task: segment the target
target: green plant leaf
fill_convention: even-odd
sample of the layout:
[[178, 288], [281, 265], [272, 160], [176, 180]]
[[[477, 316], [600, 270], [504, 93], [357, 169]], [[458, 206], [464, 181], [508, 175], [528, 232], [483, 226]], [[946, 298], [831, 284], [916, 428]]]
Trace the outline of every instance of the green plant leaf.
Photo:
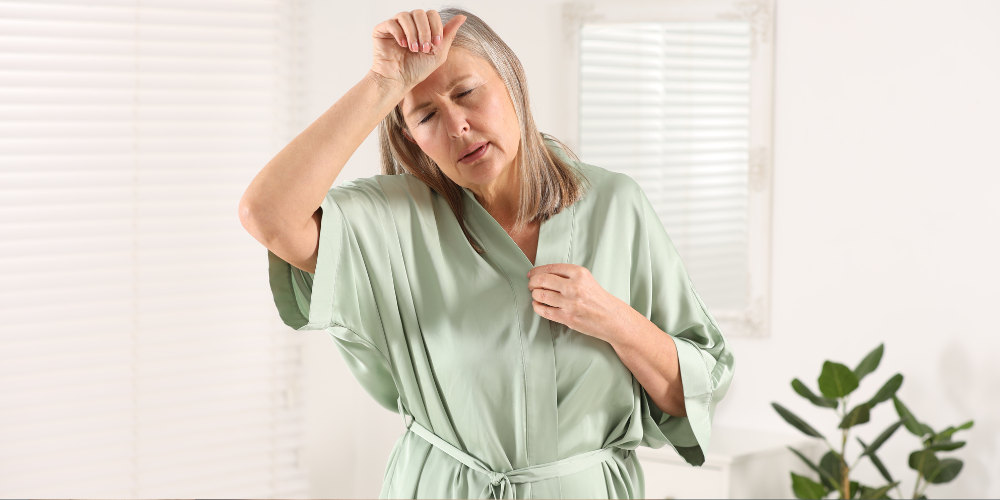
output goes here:
[[842, 476], [840, 468], [840, 464], [839, 455], [829, 450], [821, 459], [819, 464], [819, 468], [827, 473], [823, 475], [824, 485], [831, 490], [835, 489], [839, 491], [842, 480]]
[[973, 421], [968, 421], [960, 426], [956, 428], [957, 427], [949, 427], [945, 430], [940, 433], [936, 434], [933, 438], [933, 442], [938, 442], [950, 440], [951, 436], [957, 431], [967, 429], [973, 427]]
[[882, 357], [884, 349], [884, 343], [881, 344], [867, 355], [858, 365], [853, 371], [856, 377], [859, 382], [868, 374], [874, 371], [878, 366]]
[[827, 495], [828, 491], [824, 486], [807, 477], [796, 474], [791, 471], [792, 484], [792, 488], [796, 498], [803, 499], [812, 499], [816, 500], [824, 498]]
[[824, 438], [822, 434], [817, 431], [811, 426], [791, 412], [775, 402], [771, 404], [777, 412], [781, 415], [784, 420], [795, 427], [802, 432], [810, 436]]
[[902, 374], [896, 374], [887, 381], [880, 389], [866, 404], [873, 408], [874, 406], [891, 398], [898, 390], [903, 382], [903, 378]]
[[936, 484], [947, 483], [954, 479], [959, 473], [963, 467], [963, 463], [961, 460], [952, 458], [946, 458], [941, 460], [938, 466], [935, 470], [928, 478], [929, 482]]
[[863, 403], [855, 407], [844, 417], [839, 426], [842, 429], [847, 429], [856, 425], [868, 422], [870, 419], [870, 410], [867, 404]]
[[[861, 439], [856, 437], [856, 438], [864, 450], [861, 456], [868, 456], [869, 458], [886, 480], [892, 484], [893, 480], [889, 472], [875, 453], [876, 448], [874, 443], [870, 446], [866, 445]], [[893, 431], [899, 427], [900, 423], [896, 423], [894, 427], [890, 427]]]
[[940, 465], [940, 461], [935, 455], [933, 451], [927, 450], [919, 450], [910, 454], [909, 459], [909, 464], [910, 468], [919, 472], [922, 473], [925, 478], [929, 478]]
[[934, 451], [949, 451], [957, 449], [962, 447], [967, 443], [964, 441], [947, 441], [930, 446], [926, 449]]
[[873, 463], [885, 479], [892, 482], [891, 476], [888, 470], [880, 459], [873, 453], [868, 456]]
[[865, 485], [860, 485], [859, 488], [860, 489], [859, 494], [859, 499], [863, 499], [867, 498], [871, 491], [875, 490]]
[[858, 495], [860, 487], [860, 483], [856, 481], [850, 481], [849, 485], [850, 489], [850, 494], [849, 492], [848, 498], [853, 499]]
[[[864, 454], [871, 454], [878, 450], [881, 446], [903, 423], [902, 421], [898, 421], [891, 425], [876, 438], [869, 447], [865, 448]], [[889, 483], [893, 481], [888, 478]]]
[[899, 398], [894, 395], [892, 398], [894, 402], [894, 405], [900, 418], [907, 429], [909, 431], [916, 436], [921, 437], [927, 434], [933, 434], [933, 430], [928, 426], [917, 421], [915, 417], [902, 402]]
[[866, 488], [866, 491], [862, 491], [860, 499], [884, 499], [889, 498], [887, 494], [889, 490], [899, 484], [898, 482], [891, 482], [891, 484], [886, 485], [876, 489], [870, 488]]
[[857, 388], [859, 384], [857, 376], [849, 368], [842, 364], [829, 361], [825, 361], [820, 375], [818, 381], [819, 389], [824, 396], [831, 399], [841, 398], [847, 396]]
[[[828, 484], [833, 484], [834, 478], [827, 471], [820, 468], [800, 452], [792, 447], [787, 447], [812, 469], [819, 474], [824, 486]], [[828, 491], [834, 489], [836, 488], [828, 488]]]
[[811, 401], [816, 406], [831, 408], [836, 409], [838, 406], [838, 401], [819, 396], [815, 394], [803, 383], [799, 379], [795, 378], [792, 382], [792, 386], [794, 391], [801, 396]]

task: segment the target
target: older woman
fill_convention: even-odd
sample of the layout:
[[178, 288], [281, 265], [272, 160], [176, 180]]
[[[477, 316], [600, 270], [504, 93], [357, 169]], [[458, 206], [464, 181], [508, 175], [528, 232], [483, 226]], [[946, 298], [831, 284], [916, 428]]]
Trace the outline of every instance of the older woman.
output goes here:
[[[630, 177], [580, 162], [563, 144], [537, 131], [530, 110], [526, 81], [518, 59], [484, 22], [465, 11], [404, 11], [374, 28], [374, 62], [369, 74], [271, 160], [251, 183], [239, 205], [244, 227], [269, 250], [270, 284], [281, 319], [296, 330], [327, 329], [356, 378], [377, 403], [402, 415], [406, 430], [393, 448], [379, 497], [643, 498], [644, 477], [633, 450], [641, 445], [657, 448], [668, 443], [693, 466], [703, 464], [715, 407], [730, 386], [734, 352], [696, 292], [675, 249], [643, 191]], [[327, 189], [361, 143], [379, 123], [383, 173]]]

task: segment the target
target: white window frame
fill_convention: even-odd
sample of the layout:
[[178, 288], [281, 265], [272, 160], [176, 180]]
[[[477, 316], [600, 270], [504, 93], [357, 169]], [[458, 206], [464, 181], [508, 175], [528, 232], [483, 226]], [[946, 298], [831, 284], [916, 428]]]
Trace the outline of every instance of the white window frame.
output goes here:
[[574, 151], [580, 148], [579, 106], [580, 30], [583, 24], [618, 23], [744, 21], [750, 25], [751, 38], [749, 134], [749, 154], [747, 216], [748, 295], [744, 310], [713, 310], [712, 314], [727, 337], [767, 338], [770, 333], [770, 299], [773, 127], [774, 51], [774, 0], [663, 0], [656, 2], [597, 2], [581, 1], [565, 2], [562, 6], [562, 85], [567, 99], [562, 103], [562, 116], [566, 117], [565, 141]]

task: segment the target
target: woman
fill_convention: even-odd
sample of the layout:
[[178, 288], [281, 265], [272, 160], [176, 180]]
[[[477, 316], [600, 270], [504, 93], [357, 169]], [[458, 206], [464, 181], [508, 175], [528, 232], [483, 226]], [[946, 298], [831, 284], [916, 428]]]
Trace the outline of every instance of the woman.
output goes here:
[[[270, 161], [251, 183], [240, 203], [240, 217], [246, 229], [268, 249], [272, 293], [283, 321], [297, 330], [324, 329], [331, 333], [354, 376], [378, 403], [402, 415], [407, 429], [394, 446], [379, 497], [643, 498], [644, 477], [633, 450], [641, 445], [657, 448], [668, 443], [693, 466], [703, 464], [716, 403], [725, 395], [733, 375], [733, 351], [697, 295], [673, 245], [640, 187], [630, 177], [579, 162], [562, 144], [537, 132], [531, 115], [525, 79], [517, 58], [486, 24], [466, 11], [404, 11], [374, 28], [374, 62], [368, 75]], [[383, 173], [328, 189], [352, 153], [379, 123]]]

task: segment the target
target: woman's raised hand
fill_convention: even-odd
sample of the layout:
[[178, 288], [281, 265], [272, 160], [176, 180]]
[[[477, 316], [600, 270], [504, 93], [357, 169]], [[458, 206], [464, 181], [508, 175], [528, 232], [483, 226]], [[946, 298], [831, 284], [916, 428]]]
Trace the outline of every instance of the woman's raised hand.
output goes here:
[[460, 25], [465, 21], [466, 16], [458, 15], [451, 19], [447, 25], [442, 27], [440, 15], [434, 10], [425, 11], [417, 9], [410, 12], [401, 12], [388, 20], [376, 26], [373, 31], [374, 53], [372, 71], [393, 84], [400, 85], [402, 89], [408, 91], [422, 81], [441, 65], [447, 58], [450, 47]]

